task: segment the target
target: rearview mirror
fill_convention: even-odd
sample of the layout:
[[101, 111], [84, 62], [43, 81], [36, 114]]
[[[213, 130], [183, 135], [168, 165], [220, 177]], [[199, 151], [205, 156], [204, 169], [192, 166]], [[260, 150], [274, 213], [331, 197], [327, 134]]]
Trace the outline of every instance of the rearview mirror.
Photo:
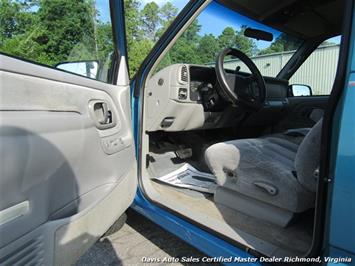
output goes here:
[[298, 96], [312, 96], [312, 90], [310, 86], [302, 84], [294, 84], [290, 86], [290, 91], [292, 95], [293, 96], [297, 97]]
[[60, 63], [55, 66], [56, 68], [87, 77], [95, 79], [97, 78], [99, 62], [98, 64], [98, 61], [80, 61], [64, 62]]
[[244, 32], [244, 36], [258, 40], [269, 41], [270, 43], [273, 39], [273, 35], [272, 33], [257, 29], [250, 28], [246, 28]]

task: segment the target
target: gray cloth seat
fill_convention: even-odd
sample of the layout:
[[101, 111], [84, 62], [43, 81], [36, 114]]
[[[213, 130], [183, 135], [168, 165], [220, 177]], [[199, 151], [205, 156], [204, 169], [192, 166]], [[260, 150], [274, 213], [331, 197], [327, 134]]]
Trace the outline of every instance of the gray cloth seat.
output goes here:
[[279, 208], [294, 213], [302, 212], [315, 206], [315, 193], [317, 185], [317, 170], [319, 165], [321, 130], [322, 119], [316, 123], [316, 125], [304, 136], [290, 136], [286, 134], [272, 135], [255, 139], [246, 139], [234, 140], [215, 144], [209, 147], [205, 152], [205, 160], [212, 173], [216, 176], [218, 185], [224, 188], [246, 196], [256, 200]]

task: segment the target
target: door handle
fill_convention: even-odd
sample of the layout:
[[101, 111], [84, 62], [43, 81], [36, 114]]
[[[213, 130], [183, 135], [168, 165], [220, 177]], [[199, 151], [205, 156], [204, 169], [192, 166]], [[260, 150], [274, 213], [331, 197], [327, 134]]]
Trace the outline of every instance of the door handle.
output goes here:
[[93, 100], [89, 102], [89, 108], [90, 114], [95, 123], [96, 127], [100, 129], [107, 129], [112, 127], [116, 125], [115, 120], [113, 116], [113, 112], [111, 110], [110, 106], [106, 101], [102, 100]]
[[94, 105], [94, 109], [97, 120], [100, 124], [107, 124], [112, 123], [112, 113], [108, 108], [108, 106], [106, 102], [96, 102]]

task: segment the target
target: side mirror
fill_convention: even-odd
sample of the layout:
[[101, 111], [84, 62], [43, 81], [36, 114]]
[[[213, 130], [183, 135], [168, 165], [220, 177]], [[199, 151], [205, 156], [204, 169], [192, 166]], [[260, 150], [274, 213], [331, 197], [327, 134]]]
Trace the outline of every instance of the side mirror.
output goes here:
[[310, 86], [301, 84], [292, 84], [294, 85], [290, 85], [290, 90], [291, 96], [296, 96], [294, 97], [301, 96], [312, 96], [312, 90]]
[[96, 79], [98, 73], [99, 65], [98, 61], [82, 61], [62, 62], [60, 63], [55, 66], [56, 68], [67, 71], [73, 73], [90, 78]]

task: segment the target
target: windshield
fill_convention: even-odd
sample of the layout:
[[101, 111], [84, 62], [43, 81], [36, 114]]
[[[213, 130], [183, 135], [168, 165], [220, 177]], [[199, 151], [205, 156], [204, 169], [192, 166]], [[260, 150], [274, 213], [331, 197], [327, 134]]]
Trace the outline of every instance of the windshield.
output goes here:
[[[249, 56], [259, 69], [262, 75], [269, 76], [276, 76], [298, 48], [302, 45], [303, 40], [294, 37], [267, 26], [241, 15], [234, 11], [216, 2], [211, 2], [201, 13], [177, 41], [165, 57], [158, 68], [161, 69], [166, 66], [176, 63], [184, 63], [214, 66], [216, 58], [219, 52], [228, 47], [236, 48], [242, 51]], [[257, 40], [253, 38], [245, 37], [244, 32], [246, 28], [251, 28], [264, 31], [271, 33], [273, 37], [272, 41]], [[234, 58], [226, 57], [224, 68], [234, 70], [239, 66], [241, 71], [246, 72], [250, 72], [248, 68], [238, 60]]]

